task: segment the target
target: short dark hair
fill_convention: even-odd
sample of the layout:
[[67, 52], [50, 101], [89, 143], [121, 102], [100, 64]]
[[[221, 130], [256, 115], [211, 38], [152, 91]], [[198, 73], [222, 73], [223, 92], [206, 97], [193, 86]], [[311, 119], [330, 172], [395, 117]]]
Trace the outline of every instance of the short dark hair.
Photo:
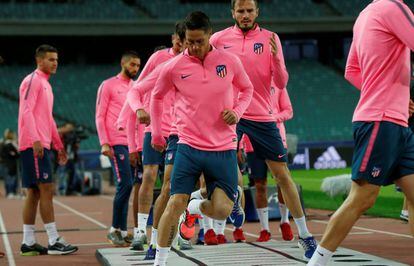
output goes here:
[[132, 58], [136, 58], [140, 59], [140, 58], [139, 54], [135, 51], [131, 50], [127, 51], [125, 51], [122, 55], [122, 59], [124, 60], [128, 60]]
[[177, 21], [175, 25], [175, 33], [180, 39], [182, 42], [185, 38], [185, 32], [186, 28], [184, 22], [185, 21]]
[[[232, 10], [234, 10], [236, 2], [238, 1], [236, 0], [231, 0], [231, 6]], [[257, 9], [259, 7], [258, 2], [258, 0], [254, 0], [256, 7]]]
[[47, 44], [42, 44], [44, 45], [40, 45], [36, 50], [35, 54], [35, 58], [43, 57], [49, 52], [54, 53], [58, 53], [57, 49], [56, 48], [52, 46]]
[[208, 32], [212, 31], [212, 26], [209, 17], [204, 13], [200, 11], [194, 11], [187, 15], [187, 16], [184, 21], [184, 23], [186, 30], [202, 30], [206, 32]]

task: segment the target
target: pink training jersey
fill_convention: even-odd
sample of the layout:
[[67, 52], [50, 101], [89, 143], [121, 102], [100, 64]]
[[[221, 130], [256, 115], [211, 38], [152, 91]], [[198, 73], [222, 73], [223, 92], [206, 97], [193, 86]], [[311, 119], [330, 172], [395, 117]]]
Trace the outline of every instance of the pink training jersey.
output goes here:
[[53, 143], [53, 148], [57, 150], [63, 149], [63, 145], [58, 133], [56, 124], [52, 114], [54, 98], [52, 88], [48, 80], [50, 76], [38, 69], [32, 73], [25, 77], [20, 86], [19, 91], [19, 104], [18, 127], [18, 136], [19, 152], [33, 147], [33, 143], [37, 141], [41, 142], [43, 147], [47, 149], [51, 149], [51, 143]]
[[414, 17], [410, 9], [400, 0], [377, 0], [368, 5], [359, 15], [354, 26], [354, 35], [346, 66], [345, 77], [348, 81], [361, 91], [360, 99], [353, 116], [353, 121], [390, 121], [406, 127], [409, 115], [408, 110], [410, 95], [409, 89], [410, 81], [410, 49], [414, 51]]
[[[271, 92], [274, 111], [274, 117], [281, 136], [284, 147], [287, 148], [286, 131], [284, 124], [284, 122], [293, 118], [293, 110], [291, 102], [286, 87], [282, 90], [275, 88], [272, 83]], [[253, 147], [247, 135], [243, 135], [243, 144], [246, 152], [248, 153], [254, 151]]]
[[[139, 109], [143, 109], [149, 112], [149, 103], [152, 91], [154, 87], [160, 71], [156, 72], [156, 74], [152, 74], [159, 67], [169, 60], [175, 57], [174, 50], [171, 48], [155, 52], [150, 58], [144, 68], [138, 80], [134, 84], [131, 90], [128, 95], [128, 102], [135, 113]], [[162, 123], [163, 136], [168, 137], [171, 130], [172, 118], [170, 110], [174, 104], [174, 93], [169, 93], [164, 99], [164, 103], [165, 113], [163, 114]], [[144, 80], [147, 80], [145, 85], [145, 89], [137, 89]], [[145, 128], [145, 132], [152, 132], [151, 125]], [[146, 78], [151, 74], [151, 79]]]
[[[233, 110], [240, 119], [249, 104], [253, 93], [253, 87], [239, 59], [230, 53], [213, 48], [206, 56], [203, 61], [189, 54], [187, 50], [170, 61], [164, 66], [158, 79], [151, 98], [151, 113], [153, 128], [153, 144], [163, 144], [160, 118], [163, 112], [163, 98], [171, 91], [175, 92], [176, 99], [174, 108], [179, 139], [179, 143], [183, 143], [200, 150], [213, 151], [220, 151], [236, 149], [237, 143], [237, 138], [234, 125], [227, 125], [222, 118], [222, 112], [226, 109]], [[237, 86], [240, 91], [237, 104], [234, 103], [234, 91], [233, 86]]]
[[[210, 43], [217, 48], [226, 50], [238, 56], [242, 63], [254, 87], [253, 97], [251, 103], [242, 117], [249, 120], [261, 122], [267, 122], [274, 121], [270, 90], [271, 82], [273, 79], [275, 86], [281, 89], [286, 87], [288, 80], [288, 74], [285, 65], [281, 44], [277, 35], [267, 30], [263, 29], [257, 25], [254, 29], [248, 31], [246, 35], [236, 26], [231, 27], [216, 33], [210, 38]], [[271, 53], [270, 40], [273, 34], [274, 34], [278, 49], [277, 56], [275, 56]]]
[[130, 78], [124, 78], [120, 73], [116, 76], [108, 79], [103, 82], [102, 83], [98, 90], [96, 105], [96, 113], [95, 120], [99, 138], [100, 144], [109, 144], [110, 146], [119, 145], [128, 145], [127, 139], [127, 135], [125, 131], [119, 131], [117, 127], [117, 120], [121, 112], [121, 110], [126, 100], [126, 96], [130, 88], [131, 82]]

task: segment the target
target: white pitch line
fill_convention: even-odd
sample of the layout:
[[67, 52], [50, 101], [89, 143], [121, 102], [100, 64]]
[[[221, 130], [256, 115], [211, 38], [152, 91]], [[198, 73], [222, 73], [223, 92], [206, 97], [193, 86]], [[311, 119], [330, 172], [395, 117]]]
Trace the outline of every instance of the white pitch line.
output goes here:
[[[357, 229], [366, 231], [375, 233], [379, 233], [389, 235], [401, 237], [408, 238], [413, 238], [413, 237], [409, 235], [396, 233], [385, 231], [372, 229], [364, 227], [357, 226], [353, 226], [353, 229]], [[319, 223], [324, 224], [328, 224], [328, 221], [316, 220], [308, 220], [311, 222]]]
[[0, 229], [3, 233], [2, 236], [4, 244], [8, 262], [9, 262], [9, 266], [14, 266], [16, 265], [13, 254], [12, 250], [8, 237], [6, 228], [4, 222], [1, 212], [0, 213]]
[[54, 203], [69, 211], [70, 211], [83, 218], [101, 227], [102, 228], [107, 229], [108, 227], [104, 224], [91, 217], [84, 214], [78, 211], [63, 203], [55, 199], [54, 198]]

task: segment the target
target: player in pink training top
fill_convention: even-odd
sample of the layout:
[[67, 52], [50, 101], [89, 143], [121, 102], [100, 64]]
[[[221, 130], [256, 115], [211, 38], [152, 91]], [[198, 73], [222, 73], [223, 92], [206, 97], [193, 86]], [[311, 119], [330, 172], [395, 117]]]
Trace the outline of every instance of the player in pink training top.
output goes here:
[[[307, 228], [306, 221], [296, 187], [291, 177], [286, 163], [287, 155], [278, 129], [274, 120], [270, 92], [271, 80], [279, 90], [286, 87], [288, 79], [288, 74], [286, 70], [281, 44], [276, 34], [260, 27], [255, 21], [259, 13], [258, 2], [254, 0], [231, 0], [232, 15], [235, 21], [235, 25], [213, 35], [210, 43], [219, 49], [223, 49], [236, 55], [240, 58], [254, 87], [254, 92], [252, 102], [237, 125], [237, 132], [239, 141], [244, 133], [248, 135], [256, 153], [259, 157], [265, 160], [276, 181], [281, 188], [287, 205], [293, 216], [299, 232], [299, 244], [305, 251], [305, 258], [310, 259], [317, 245], [314, 238]], [[237, 228], [233, 234], [235, 239], [244, 238], [242, 230]]]
[[119, 131], [116, 123], [123, 106], [133, 78], [136, 76], [140, 67], [140, 59], [135, 51], [129, 51], [122, 54], [121, 63], [122, 70], [118, 75], [103, 81], [97, 93], [96, 110], [96, 114], [95, 118], [102, 154], [110, 158], [112, 167], [115, 174], [116, 192], [114, 199], [112, 225], [107, 236], [108, 240], [115, 246], [125, 246], [133, 241], [128, 237], [127, 226], [127, 218], [129, 203], [129, 199], [132, 188], [132, 176], [129, 158], [128, 143], [125, 131]]
[[[191, 12], [185, 20], [187, 50], [167, 63], [161, 72], [151, 98], [151, 116], [153, 128], [153, 135], [152, 144], [157, 149], [162, 151], [165, 147], [165, 141], [162, 135], [160, 118], [163, 112], [163, 99], [166, 94], [173, 90], [176, 96], [174, 105], [179, 141], [171, 183], [171, 196], [159, 223], [158, 234], [157, 252], [154, 265], [165, 265], [171, 245], [177, 229], [179, 216], [186, 208], [188, 200], [200, 175], [204, 173], [207, 189], [209, 195], [208, 200], [191, 200], [187, 211], [191, 214], [202, 214], [217, 219], [223, 220], [230, 214], [235, 204], [240, 208], [241, 191], [238, 190], [237, 161], [236, 155], [237, 137], [235, 130], [235, 125], [244, 112], [250, 102], [252, 94], [252, 86], [238, 58], [224, 51], [217, 50], [208, 43], [212, 30], [209, 19], [203, 12]], [[240, 90], [235, 104], [233, 86], [237, 86]]]
[[[356, 21], [353, 29], [354, 33], [345, 71], [345, 78], [362, 92], [353, 117], [354, 139], [355, 143], [352, 170], [352, 184], [350, 193], [346, 200], [330, 219], [321, 241], [308, 265], [327, 265], [334, 252], [347, 235], [360, 216], [375, 203], [381, 187], [394, 183], [401, 188], [410, 204], [411, 217], [414, 213], [414, 134], [408, 126], [409, 111], [414, 106], [410, 101], [410, 50], [414, 51], [414, 16], [409, 7], [400, 0], [375, 0], [361, 12]], [[414, 227], [413, 220], [410, 216], [412, 233], [414, 236]]]
[[[27, 195], [23, 209], [23, 240], [20, 251], [22, 256], [46, 255], [44, 254], [61, 255], [76, 252], [78, 248], [67, 243], [58, 233], [56, 228], [53, 205], [54, 185], [52, 178], [52, 168], [50, 160], [51, 146], [57, 151], [57, 160], [60, 165], [66, 164], [67, 156], [57, 130], [56, 124], [52, 114], [54, 98], [51, 85], [48, 81], [51, 75], [55, 74], [58, 66], [58, 54], [57, 49], [49, 45], [41, 45], [36, 50], [35, 57], [37, 65], [37, 69], [26, 77], [22, 82], [19, 89], [19, 107], [18, 126], [19, 150], [21, 154], [22, 171], [22, 187], [27, 188]], [[35, 236], [35, 223], [38, 204], [40, 212], [48, 237], [48, 249], [36, 243]]]
[[[139, 194], [138, 229], [134, 236], [134, 240], [132, 246], [132, 250], [144, 250], [144, 246], [147, 242], [146, 230], [149, 214], [153, 201], [153, 192], [156, 179], [158, 175], [158, 170], [160, 165], [166, 165], [164, 174], [168, 177], [171, 173], [173, 161], [167, 159], [164, 152], [156, 151], [151, 145], [152, 133], [152, 126], [150, 125], [145, 128], [145, 135], [143, 145], [143, 163], [144, 169], [143, 180]], [[135, 84], [128, 95], [128, 102], [134, 113], [141, 117], [149, 112], [149, 101], [151, 92], [146, 91], [142, 96], [137, 88], [141, 82], [150, 80], [148, 78], [151, 74], [150, 81], [155, 83], [158, 76], [151, 75], [158, 66], [173, 58], [182, 51], [182, 43], [180, 34], [182, 26], [180, 22], [176, 23], [175, 32], [173, 36], [173, 47], [161, 50], [156, 52], [151, 56]], [[170, 93], [164, 100], [164, 106], [167, 110], [163, 116], [162, 121], [162, 129], [164, 138], [168, 140], [172, 123], [172, 117], [169, 110], [173, 107], [174, 94]], [[157, 232], [156, 228], [158, 219], [154, 219], [154, 224], [151, 235], [151, 241], [148, 252], [149, 258], [156, 256], [155, 255], [156, 236]], [[161, 214], [154, 212], [154, 217]], [[149, 123], [149, 120], [143, 122]]]
[[[262, 229], [257, 242], [266, 242], [270, 240], [271, 236], [269, 227], [267, 189], [267, 172], [268, 168], [265, 161], [257, 156], [251, 143], [247, 135], [244, 135], [245, 147], [249, 176], [254, 182], [256, 190], [256, 195], [255, 199], [256, 203], [256, 209]], [[276, 88], [272, 85], [271, 92], [275, 121], [280, 132], [284, 148], [287, 149], [287, 145], [285, 128], [283, 122], [293, 118], [293, 109], [286, 88], [282, 90]], [[294, 238], [289, 222], [289, 211], [286, 207], [282, 193], [279, 186], [277, 186], [278, 192], [279, 208], [281, 217], [280, 222], [280, 230], [284, 241], [292, 241]]]

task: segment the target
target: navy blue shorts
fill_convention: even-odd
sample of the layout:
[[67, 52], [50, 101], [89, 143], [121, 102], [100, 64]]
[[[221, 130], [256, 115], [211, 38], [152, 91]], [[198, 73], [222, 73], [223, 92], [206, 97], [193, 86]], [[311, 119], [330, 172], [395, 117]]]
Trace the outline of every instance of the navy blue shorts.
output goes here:
[[22, 169], [22, 188], [37, 188], [38, 183], [53, 183], [52, 173], [52, 169], [50, 157], [50, 153], [51, 153], [49, 149], [44, 149], [44, 155], [42, 159], [34, 156], [33, 150], [34, 149], [30, 148], [25, 150], [20, 153], [21, 157]]
[[165, 152], [160, 153], [154, 149], [153, 148], [151, 144], [152, 137], [151, 136], [151, 132], [146, 132], [144, 138], [143, 149], [143, 153], [142, 157], [143, 161], [143, 165], [162, 165], [164, 164]]
[[123, 145], [116, 145], [112, 147], [114, 154], [114, 159], [109, 161], [111, 161], [111, 165], [115, 176], [114, 176], [116, 184], [119, 185], [132, 185], [133, 179], [132, 180], [131, 166], [129, 160], [129, 154], [128, 147]]
[[257, 157], [255, 152], [251, 152], [247, 153], [247, 162], [248, 168], [249, 178], [254, 179], [264, 180], [267, 179], [267, 173], [268, 167], [266, 163], [263, 159]]
[[384, 186], [392, 184], [396, 180], [400, 178], [414, 173], [414, 135], [410, 128], [407, 128], [391, 122], [383, 121], [379, 122], [353, 122], [353, 128], [354, 140], [355, 144], [353, 157], [352, 172], [352, 181], [363, 179], [374, 185]]
[[222, 189], [231, 200], [235, 201], [237, 196], [238, 177], [237, 168], [237, 156], [235, 150], [221, 151], [204, 151], [193, 148], [185, 144], [178, 144], [175, 162], [171, 179], [171, 195], [178, 194], [185, 194], [190, 195], [195, 189], [196, 184], [201, 174], [204, 173], [205, 182], [208, 194], [208, 198], [210, 198], [215, 188], [218, 187]]
[[165, 161], [165, 165], [173, 165], [174, 163], [177, 149], [177, 145], [178, 141], [179, 140], [178, 135], [170, 135], [168, 139], [168, 145], [166, 150]]
[[141, 164], [137, 165], [137, 167], [132, 167], [131, 165], [131, 172], [133, 180], [133, 184], [142, 184], [143, 171], [142, 158], [142, 152], [138, 152], [138, 155], [141, 160]]
[[278, 129], [275, 122], [258, 122], [244, 119], [240, 119], [239, 123], [237, 125], [237, 130], [238, 140], [239, 142], [245, 133], [249, 138], [253, 147], [257, 157], [266, 160], [281, 162], [287, 162], [287, 151], [284, 146]]

